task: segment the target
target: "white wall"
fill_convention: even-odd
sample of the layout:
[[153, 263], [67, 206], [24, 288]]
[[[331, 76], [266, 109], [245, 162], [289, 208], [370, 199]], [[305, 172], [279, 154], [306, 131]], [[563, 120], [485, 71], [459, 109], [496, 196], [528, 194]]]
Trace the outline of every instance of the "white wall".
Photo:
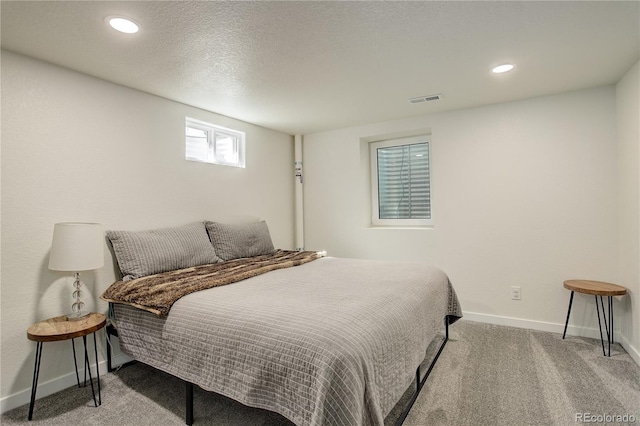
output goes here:
[[[224, 218], [238, 214], [263, 218], [269, 224], [275, 246], [293, 249], [293, 138], [289, 136], [137, 91], [8, 52], [2, 51], [2, 171], [1, 354], [1, 390], [3, 409], [25, 402], [31, 385], [35, 344], [26, 339], [26, 330], [33, 322], [67, 313], [71, 305], [72, 278], [67, 274], [48, 271], [47, 264], [54, 223], [64, 221], [94, 221], [103, 223], [106, 229], [136, 230], [179, 225], [193, 221]], [[185, 115], [247, 132], [246, 169], [218, 166], [184, 160], [184, 121]], [[71, 342], [44, 344], [40, 384], [69, 374], [73, 371], [73, 359], [70, 352]], [[90, 310], [105, 312], [106, 304], [97, 298], [115, 278], [113, 259], [107, 250], [104, 268], [95, 273], [82, 274], [89, 294], [84, 298]]]
[[624, 299], [621, 325], [622, 337], [628, 341], [628, 345], [632, 346], [637, 361], [640, 360], [640, 78], [639, 63], [637, 63], [616, 86], [619, 172], [619, 226], [620, 244], [619, 248], [620, 268], [620, 284], [627, 287], [629, 295]]
[[[565, 279], [578, 278], [617, 282], [618, 266], [616, 111], [615, 87], [608, 86], [599, 88], [484, 107], [423, 116], [304, 136], [305, 194], [305, 248], [310, 249], [327, 249], [331, 256], [425, 261], [446, 270], [452, 280], [468, 318], [521, 325], [562, 332], [570, 293], [561, 285]], [[432, 133], [432, 183], [435, 228], [431, 229], [382, 229], [370, 227], [369, 153], [366, 141], [428, 130]], [[571, 333], [582, 333], [577, 327], [587, 326], [587, 334], [594, 336], [597, 322], [593, 298], [577, 294], [571, 319]], [[509, 288], [514, 285], [522, 288], [522, 301], [511, 301]]]

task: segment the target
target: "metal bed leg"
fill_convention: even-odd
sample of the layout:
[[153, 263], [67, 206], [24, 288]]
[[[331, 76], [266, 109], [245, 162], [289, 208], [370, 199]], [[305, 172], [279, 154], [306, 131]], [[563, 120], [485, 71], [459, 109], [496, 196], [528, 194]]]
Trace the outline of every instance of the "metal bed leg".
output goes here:
[[101, 404], [101, 389], [100, 378], [99, 365], [97, 347], [96, 332], [94, 332], [93, 335], [94, 345], [94, 349], [96, 368], [97, 383], [98, 391], [98, 406], [102, 405]]
[[186, 425], [192, 426], [193, 422], [193, 383], [189, 382], [185, 382], [186, 384]]
[[445, 338], [447, 342], [449, 338], [449, 316], [445, 317]]
[[424, 377], [421, 380], [420, 367], [419, 365], [416, 371], [416, 390], [409, 400], [402, 413], [396, 422], [395, 426], [401, 426], [404, 422], [410, 411], [413, 405], [417, 399], [426, 381], [445, 346], [448, 340], [449, 336], [448, 330], [449, 326], [449, 317], [445, 316], [445, 337], [442, 342]]
[[[112, 324], [108, 324], [105, 328], [106, 332], [106, 336], [107, 358], [107, 362], [108, 372], [112, 372], [117, 369], [113, 365], [113, 352], [111, 344], [111, 336], [118, 337], [118, 333], [116, 328]], [[122, 367], [118, 366], [117, 368]]]
[[112, 361], [111, 344], [110, 339], [110, 335], [107, 331], [106, 335], [106, 339], [107, 359], [107, 371], [109, 372], [113, 372]]
[[118, 337], [117, 329], [114, 327], [115, 310], [113, 302], [109, 302], [108, 307], [108, 315], [109, 321], [105, 327], [106, 335], [107, 361], [107, 370], [109, 373], [114, 371], [113, 362], [113, 357], [111, 343], [111, 335]]
[[134, 360], [124, 363], [114, 367], [113, 362], [113, 352], [110, 340], [112, 336], [118, 337], [118, 332], [116, 328], [112, 325], [108, 325], [105, 327], [106, 331], [107, 357], [108, 372], [117, 371], [123, 367], [139, 362]]

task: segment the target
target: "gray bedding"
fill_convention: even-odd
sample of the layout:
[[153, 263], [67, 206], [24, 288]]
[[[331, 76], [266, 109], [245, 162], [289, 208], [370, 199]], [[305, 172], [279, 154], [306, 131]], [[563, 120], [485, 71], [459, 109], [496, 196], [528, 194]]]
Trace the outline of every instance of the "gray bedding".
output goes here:
[[232, 284], [201, 291], [185, 296], [175, 303], [166, 318], [126, 305], [114, 304], [116, 322], [123, 351], [134, 358], [208, 390], [230, 397], [245, 404], [278, 412], [299, 426], [334, 425], [383, 425], [385, 417], [409, 386], [430, 342], [444, 327], [445, 315], [453, 321], [462, 316], [456, 295], [446, 275], [440, 270], [422, 264], [334, 258], [323, 258], [300, 266], [271, 272]]

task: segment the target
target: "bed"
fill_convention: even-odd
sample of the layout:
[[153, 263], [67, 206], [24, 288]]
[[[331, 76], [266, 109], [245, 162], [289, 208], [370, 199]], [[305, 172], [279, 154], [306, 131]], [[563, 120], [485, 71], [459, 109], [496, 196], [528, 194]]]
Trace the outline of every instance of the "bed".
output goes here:
[[[247, 405], [277, 412], [299, 426], [344, 425], [382, 426], [385, 418], [415, 379], [417, 388], [411, 404], [424, 383], [419, 367], [432, 340], [443, 330], [448, 334], [448, 325], [462, 316], [455, 292], [446, 274], [439, 269], [420, 264], [325, 257], [315, 252], [293, 252], [276, 250], [265, 243], [266, 249], [246, 250], [261, 238], [233, 238], [243, 230], [228, 226], [230, 247], [243, 246], [242, 250], [229, 256], [210, 231], [208, 236], [217, 256], [222, 254], [222, 261], [124, 279], [106, 290], [103, 298], [113, 304], [114, 321], [122, 350], [131, 357], [182, 379], [187, 383], [187, 424], [193, 423], [192, 398], [193, 385], [227, 396]], [[144, 293], [154, 280], [153, 303], [141, 303], [135, 294]], [[167, 301], [163, 292], [183, 292], [186, 287], [198, 288]], [[239, 280], [227, 282], [228, 270], [242, 270]], [[274, 258], [286, 258], [282, 267], [269, 266]], [[261, 272], [254, 275], [247, 264], [257, 264]], [[444, 340], [435, 358], [443, 351]], [[401, 415], [400, 424], [411, 405]], [[122, 270], [121, 256], [116, 255]]]

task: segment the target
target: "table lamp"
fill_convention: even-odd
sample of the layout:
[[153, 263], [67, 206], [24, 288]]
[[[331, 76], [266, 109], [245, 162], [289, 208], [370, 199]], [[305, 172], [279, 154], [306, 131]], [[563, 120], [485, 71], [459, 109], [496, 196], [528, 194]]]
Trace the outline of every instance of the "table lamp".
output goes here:
[[49, 262], [49, 270], [74, 272], [75, 276], [73, 297], [72, 312], [67, 316], [68, 320], [79, 320], [90, 313], [83, 310], [84, 304], [81, 299], [82, 295], [80, 276], [80, 271], [86, 271], [101, 268], [104, 264], [104, 236], [102, 225], [98, 223], [86, 223], [68, 222], [55, 224]]

